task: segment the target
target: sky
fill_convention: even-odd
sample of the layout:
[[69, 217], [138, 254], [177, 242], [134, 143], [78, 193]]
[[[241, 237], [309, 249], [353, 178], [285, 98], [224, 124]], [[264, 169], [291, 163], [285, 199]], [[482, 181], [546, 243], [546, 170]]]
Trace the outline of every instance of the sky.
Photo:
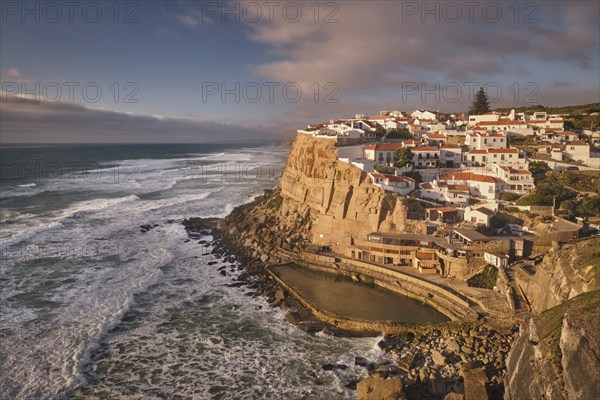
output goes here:
[[475, 91], [484, 86], [493, 107], [554, 106], [600, 102], [600, 2], [594, 1], [414, 1], [119, 1], [1, 1], [0, 39], [0, 134], [2, 143], [178, 143], [285, 139], [307, 124], [385, 110], [466, 112]]

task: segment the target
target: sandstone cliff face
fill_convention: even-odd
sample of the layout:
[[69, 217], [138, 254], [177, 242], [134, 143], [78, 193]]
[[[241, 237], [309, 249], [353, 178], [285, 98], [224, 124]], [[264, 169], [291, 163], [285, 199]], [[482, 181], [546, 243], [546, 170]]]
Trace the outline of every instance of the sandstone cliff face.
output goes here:
[[219, 224], [219, 230], [239, 244], [249, 255], [270, 257], [273, 249], [280, 247], [286, 250], [294, 250], [310, 243], [329, 246], [335, 251], [344, 252], [354, 238], [365, 239], [367, 234], [374, 231], [389, 232], [411, 232], [424, 233], [426, 229], [424, 223], [408, 219], [408, 211], [419, 207], [407, 199], [386, 192], [371, 184], [367, 174], [358, 168], [337, 160], [337, 149], [333, 140], [297, 135], [293, 143], [283, 172], [279, 189], [235, 210]]
[[539, 313], [547, 309], [560, 304], [580, 294], [593, 290], [600, 289], [600, 237], [586, 239], [553, 248], [540, 264], [536, 266], [534, 275], [522, 274], [517, 275], [517, 282], [523, 289], [535, 313]]
[[597, 373], [600, 360], [600, 291], [596, 290], [576, 297], [533, 318], [521, 328], [521, 334], [514, 343], [507, 361], [507, 372], [505, 380], [505, 399], [549, 399], [553, 400], [572, 399], [580, 400], [589, 399], [597, 399], [600, 392], [600, 378]]
[[424, 232], [424, 225], [408, 220], [408, 203], [407, 199], [390, 194], [371, 184], [366, 173], [355, 167], [337, 160], [337, 150], [332, 140], [315, 138], [298, 134], [292, 146], [281, 180], [281, 193], [285, 203], [302, 203], [311, 210], [312, 221], [310, 238], [314, 243], [330, 245], [341, 249], [350, 243], [350, 237], [359, 237], [364, 239], [368, 233], [375, 231], [388, 232], [398, 231], [409, 232]]

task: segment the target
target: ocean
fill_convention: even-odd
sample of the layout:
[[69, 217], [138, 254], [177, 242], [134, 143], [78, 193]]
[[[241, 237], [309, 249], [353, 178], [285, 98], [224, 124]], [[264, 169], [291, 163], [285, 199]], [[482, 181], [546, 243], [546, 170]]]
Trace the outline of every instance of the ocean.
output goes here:
[[[277, 186], [288, 150], [277, 146], [207, 144], [203, 145], [109, 145], [26, 147], [2, 147], [1, 158], [0, 362], [0, 399], [334, 399], [353, 398], [356, 394], [345, 385], [367, 374], [365, 370], [354, 365], [354, 357], [360, 355], [375, 360], [384, 356], [376, 345], [381, 338], [335, 338], [323, 334], [309, 335], [285, 321], [282, 310], [270, 307], [264, 298], [249, 296], [250, 288], [230, 286], [240, 273], [235, 264], [212, 256], [209, 236], [190, 240], [180, 222], [187, 217], [224, 217], [234, 208]], [[349, 368], [321, 369], [324, 363], [344, 364]], [[226, 265], [228, 276], [223, 276], [218, 269]]]

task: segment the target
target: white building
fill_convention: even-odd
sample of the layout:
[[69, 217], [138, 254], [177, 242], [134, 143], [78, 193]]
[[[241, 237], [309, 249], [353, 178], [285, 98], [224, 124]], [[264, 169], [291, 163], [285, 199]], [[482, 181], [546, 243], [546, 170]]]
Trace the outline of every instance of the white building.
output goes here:
[[424, 199], [429, 199], [438, 201], [442, 201], [454, 204], [454, 205], [463, 206], [467, 205], [470, 197], [470, 191], [468, 185], [464, 184], [449, 184], [443, 181], [435, 180], [431, 182], [427, 182], [419, 184], [420, 197]]
[[427, 146], [420, 147], [416, 147], [409, 149], [413, 154], [413, 165], [418, 168], [434, 168], [438, 167], [440, 160], [440, 150], [441, 149]]
[[484, 226], [489, 227], [493, 216], [496, 212], [498, 208], [497, 203], [488, 203], [478, 207], [473, 207], [469, 206], [465, 208], [464, 213], [464, 221], [480, 226]]
[[370, 145], [363, 148], [364, 154], [364, 158], [374, 161], [379, 164], [384, 165], [389, 165], [394, 163], [395, 159], [395, 152], [404, 146], [400, 143], [381, 143]]
[[415, 110], [415, 111], [411, 113], [411, 117], [415, 119], [436, 120], [438, 119], [438, 114], [439, 113], [426, 110], [420, 109], [422, 110]]
[[499, 177], [505, 181], [509, 186], [505, 190], [518, 193], [527, 193], [535, 189], [534, 180], [532, 175], [530, 171], [525, 169], [516, 169], [509, 166], [498, 166], [498, 172]]
[[491, 149], [477, 150], [472, 150], [466, 153], [464, 162], [469, 166], [483, 166], [491, 164], [504, 165], [511, 165], [520, 168], [525, 168], [527, 164], [527, 161], [525, 153], [520, 151], [516, 148], [489, 148]]
[[371, 178], [373, 184], [385, 190], [397, 193], [401, 195], [407, 195], [415, 190], [415, 182], [412, 178], [405, 176], [398, 176], [379, 173], [375, 172], [368, 174]]
[[435, 147], [439, 147], [447, 143], [448, 138], [445, 134], [437, 133], [429, 133], [424, 135], [424, 138], [427, 142], [429, 146]]
[[575, 141], [567, 144], [564, 153], [565, 159], [569, 160], [578, 161], [582, 162], [583, 164], [588, 165], [590, 161], [590, 147], [587, 143], [580, 141]]
[[462, 150], [461, 146], [449, 144], [445, 144], [440, 147], [440, 160], [441, 166], [447, 168], [451, 168], [458, 167], [462, 162]]
[[503, 133], [488, 133], [474, 132], [470, 132], [466, 134], [465, 141], [465, 145], [469, 147], [469, 149], [474, 150], [481, 150], [489, 148], [507, 148], [507, 136]]
[[488, 251], [484, 252], [484, 260], [489, 264], [496, 267], [497, 268], [507, 268], [509, 260], [509, 256], [505, 254], [496, 252], [491, 252]]
[[499, 198], [500, 194], [506, 190], [507, 184], [500, 178], [468, 172], [458, 172], [454, 173], [449, 173], [440, 175], [438, 180], [445, 181], [450, 184], [464, 184], [468, 186], [471, 195], [493, 200]]

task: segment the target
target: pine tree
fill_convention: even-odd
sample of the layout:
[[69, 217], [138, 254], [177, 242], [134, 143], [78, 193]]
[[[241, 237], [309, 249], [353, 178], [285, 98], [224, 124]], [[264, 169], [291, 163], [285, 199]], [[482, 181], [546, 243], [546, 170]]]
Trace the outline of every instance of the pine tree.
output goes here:
[[489, 102], [486, 94], [482, 86], [476, 94], [470, 109], [468, 110], [469, 115], [481, 115], [486, 113], [490, 111]]

